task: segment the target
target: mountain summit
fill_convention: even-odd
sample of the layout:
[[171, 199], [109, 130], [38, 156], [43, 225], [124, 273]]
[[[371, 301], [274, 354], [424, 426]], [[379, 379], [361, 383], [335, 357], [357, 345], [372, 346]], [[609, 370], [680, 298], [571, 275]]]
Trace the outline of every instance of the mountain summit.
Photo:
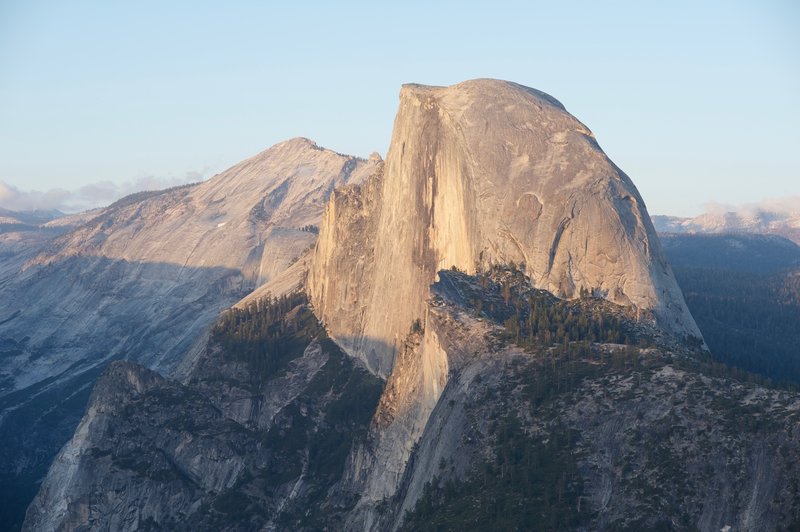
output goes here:
[[506, 81], [479, 79], [445, 88], [413, 84], [403, 85], [384, 177], [356, 192], [353, 188], [334, 195], [327, 210], [310, 277], [310, 292], [317, 312], [335, 338], [352, 353], [362, 358], [373, 371], [386, 376], [391, 370], [398, 343], [414, 321], [423, 317], [424, 303], [437, 271], [454, 267], [471, 274], [492, 264], [522, 264], [536, 287], [570, 299], [587, 290], [615, 303], [652, 312], [660, 327], [679, 336], [700, 336], [661, 249], [645, 205], [631, 180], [602, 152], [590, 130], [566, 111], [556, 99], [539, 91]]

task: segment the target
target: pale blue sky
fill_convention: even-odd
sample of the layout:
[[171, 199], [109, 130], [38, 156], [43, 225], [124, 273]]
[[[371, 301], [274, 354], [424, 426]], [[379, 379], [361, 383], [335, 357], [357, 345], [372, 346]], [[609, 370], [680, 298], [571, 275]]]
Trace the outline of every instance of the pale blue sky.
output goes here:
[[0, 0], [0, 181], [14, 193], [55, 188], [72, 190], [96, 184], [124, 192], [143, 183], [176, 182], [197, 174], [207, 177], [283, 139], [303, 135], [337, 151], [365, 156], [374, 151], [386, 154], [401, 83], [450, 84], [480, 76], [508, 79], [549, 92], [591, 129], [606, 152], [637, 184], [651, 213], [697, 214], [705, 202], [740, 203], [800, 193], [800, 9], [794, 1], [708, 2], [435, 2], [319, 2], [51, 2]]

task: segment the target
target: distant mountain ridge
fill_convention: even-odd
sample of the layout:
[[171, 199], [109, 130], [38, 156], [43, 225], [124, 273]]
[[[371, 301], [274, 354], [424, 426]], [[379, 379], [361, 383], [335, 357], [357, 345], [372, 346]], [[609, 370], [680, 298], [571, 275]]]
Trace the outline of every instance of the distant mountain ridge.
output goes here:
[[772, 234], [782, 236], [800, 244], [800, 204], [797, 208], [788, 207], [774, 208], [764, 207], [742, 208], [736, 211], [718, 212], [707, 212], [694, 217], [681, 217], [662, 215], [653, 215], [652, 219], [657, 231], [661, 233], [753, 233]]
[[766, 376], [778, 382], [800, 385], [800, 264], [800, 246], [782, 236], [740, 233], [711, 234], [707, 233], [681, 234], [661, 234], [662, 246], [669, 259], [687, 302], [713, 355], [724, 363]]
[[772, 234], [748, 233], [663, 233], [660, 238], [662, 245], [674, 270], [687, 267], [765, 273], [771, 273], [800, 267], [800, 246], [787, 238]]
[[37, 226], [52, 221], [65, 215], [66, 214], [58, 210], [42, 210], [14, 211], [0, 207], [0, 227], [7, 225], [26, 225]]

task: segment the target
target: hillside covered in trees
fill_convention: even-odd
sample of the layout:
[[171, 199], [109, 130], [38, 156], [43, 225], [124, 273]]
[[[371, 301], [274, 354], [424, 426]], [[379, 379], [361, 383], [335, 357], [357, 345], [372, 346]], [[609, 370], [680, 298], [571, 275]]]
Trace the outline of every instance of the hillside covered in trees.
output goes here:
[[[403, 515], [402, 530], [444, 531], [449, 530], [714, 530], [742, 526], [748, 518], [779, 530], [800, 524], [798, 510], [791, 510], [800, 488], [797, 484], [781, 494], [785, 503], [762, 501], [763, 509], [731, 516], [732, 507], [750, 508], [747, 480], [733, 494], [720, 489], [734, 471], [755, 471], [753, 456], [761, 456], [776, 476], [790, 464], [792, 452], [772, 431], [797, 424], [790, 391], [769, 391], [768, 379], [716, 361], [698, 345], [667, 338], [632, 309], [621, 307], [585, 292], [579, 300], [565, 301], [534, 288], [518, 268], [499, 266], [473, 276], [456, 271], [440, 272], [434, 304], [467, 309], [473, 319], [492, 323], [492, 355], [474, 359], [479, 371], [462, 370], [459, 379], [474, 379], [446, 391], [440, 416], [465, 419], [460, 440], [464, 454], [474, 453], [466, 467], [458, 457], [442, 458], [417, 503]], [[788, 407], [772, 411], [762, 405], [779, 397]], [[435, 419], [431, 425], [447, 425], [447, 421]], [[777, 446], [765, 453], [761, 445]]]
[[781, 237], [757, 235], [669, 235], [662, 237], [664, 247], [687, 303], [714, 357], [721, 362], [767, 377], [778, 383], [800, 386], [800, 265], [800, 247]]

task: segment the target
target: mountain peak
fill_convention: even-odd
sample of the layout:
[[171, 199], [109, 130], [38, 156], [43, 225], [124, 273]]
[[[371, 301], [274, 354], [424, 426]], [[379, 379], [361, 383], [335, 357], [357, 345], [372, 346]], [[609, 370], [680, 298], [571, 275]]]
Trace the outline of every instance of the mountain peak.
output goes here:
[[294, 148], [299, 148], [323, 149], [325, 148], [320, 148], [316, 142], [312, 140], [305, 137], [294, 137], [275, 144], [273, 148], [289, 147]]
[[305, 137], [294, 137], [292, 138], [278, 142], [242, 162], [241, 164], [265, 159], [286, 157], [289, 154], [294, 154], [305, 153], [311, 150], [326, 152], [333, 154], [337, 153], [322, 147], [321, 147], [314, 141]]

